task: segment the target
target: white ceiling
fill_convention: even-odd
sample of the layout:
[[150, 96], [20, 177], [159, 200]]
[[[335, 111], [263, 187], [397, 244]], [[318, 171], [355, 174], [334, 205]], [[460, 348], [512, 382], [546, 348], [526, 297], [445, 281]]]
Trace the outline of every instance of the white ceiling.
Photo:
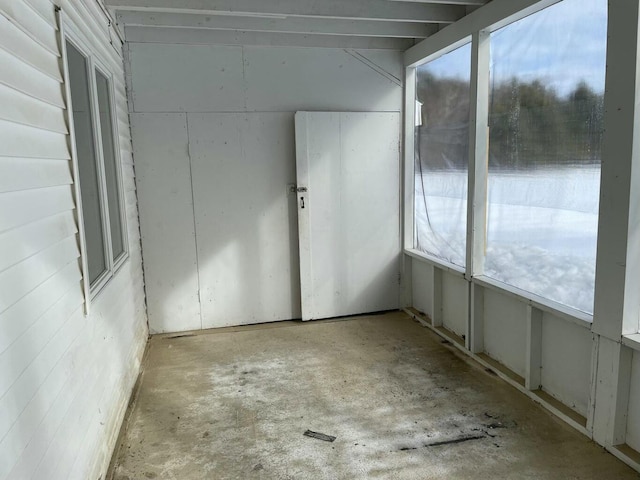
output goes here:
[[388, 48], [405, 49], [483, 5], [490, 0], [104, 0], [128, 41], [139, 41], [189, 43], [252, 43], [314, 45], [323, 46], [347, 46], [365, 48]]

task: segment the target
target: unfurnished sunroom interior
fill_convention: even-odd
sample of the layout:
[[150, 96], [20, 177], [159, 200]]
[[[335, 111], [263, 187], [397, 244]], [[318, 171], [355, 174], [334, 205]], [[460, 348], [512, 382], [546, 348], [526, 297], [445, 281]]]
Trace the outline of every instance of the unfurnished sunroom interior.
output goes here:
[[0, 0], [0, 479], [270, 478], [638, 478], [640, 459], [640, 0]]

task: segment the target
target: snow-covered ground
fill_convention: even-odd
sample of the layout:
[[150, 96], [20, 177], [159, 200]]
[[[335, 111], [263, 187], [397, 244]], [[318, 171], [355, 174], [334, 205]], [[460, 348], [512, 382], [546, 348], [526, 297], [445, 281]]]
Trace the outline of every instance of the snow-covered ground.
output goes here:
[[[510, 173], [490, 172], [488, 186], [489, 198], [487, 244], [485, 274], [497, 280], [589, 313], [593, 312], [593, 306], [600, 170], [597, 166], [584, 167], [543, 169]], [[463, 171], [449, 172], [427, 171], [424, 175], [424, 196], [420, 177], [416, 175], [416, 229], [419, 249], [463, 267], [465, 258], [466, 204], [467, 174]]]

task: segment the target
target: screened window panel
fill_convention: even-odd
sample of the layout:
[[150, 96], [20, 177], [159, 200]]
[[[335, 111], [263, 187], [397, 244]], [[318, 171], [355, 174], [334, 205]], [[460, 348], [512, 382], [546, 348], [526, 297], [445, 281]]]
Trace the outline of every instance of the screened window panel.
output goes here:
[[490, 134], [488, 191], [488, 223], [485, 274], [508, 284], [588, 313], [593, 311], [603, 115], [603, 98], [605, 73], [607, 0], [566, 0], [492, 33], [490, 43], [491, 51]]
[[73, 121], [82, 205], [87, 261], [90, 285], [94, 284], [97, 279], [106, 271], [108, 265], [105, 246], [99, 183], [92, 117], [89, 80], [88, 61], [71, 43], [67, 42], [66, 46], [70, 88], [73, 111]]
[[415, 196], [414, 211], [415, 233], [415, 248], [446, 261], [461, 266], [465, 265], [466, 247], [467, 186], [469, 145], [469, 111], [471, 47], [467, 44], [417, 68], [416, 85], [415, 168]]
[[112, 114], [109, 84], [108, 80], [100, 71], [96, 70], [96, 79], [100, 125], [105, 175], [112, 251], [113, 259], [118, 259], [124, 252], [123, 230], [122, 223], [118, 175]]

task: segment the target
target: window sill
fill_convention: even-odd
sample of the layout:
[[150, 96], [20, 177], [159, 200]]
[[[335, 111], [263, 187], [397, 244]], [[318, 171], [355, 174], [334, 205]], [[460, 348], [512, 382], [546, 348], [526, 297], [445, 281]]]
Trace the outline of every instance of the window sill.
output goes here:
[[423, 261], [432, 265], [440, 269], [448, 272], [458, 276], [465, 277], [465, 269], [459, 266], [445, 261], [439, 258], [415, 249], [405, 249], [404, 252], [407, 255], [413, 258]]
[[640, 333], [636, 334], [623, 335], [622, 337], [622, 344], [636, 351], [640, 351]]
[[486, 276], [473, 277], [473, 282], [483, 287], [492, 289], [500, 293], [504, 293], [520, 301], [538, 309], [552, 314], [584, 328], [591, 329], [593, 320], [593, 316], [589, 314], [546, 298], [542, 297]]
[[[125, 253], [121, 254], [112, 270], [105, 271], [91, 287], [90, 292], [90, 303], [94, 303], [99, 295], [108, 288], [108, 285], [112, 283], [113, 279], [117, 276], [119, 272], [130, 257], [126, 250]], [[87, 316], [88, 309], [85, 309], [85, 316]]]
[[[482, 287], [491, 289], [503, 294], [510, 296], [526, 304], [566, 320], [581, 327], [586, 328], [590, 330], [593, 322], [593, 316], [587, 313], [534, 294], [486, 276], [481, 275], [472, 278], [471, 283], [476, 284]], [[420, 251], [413, 249], [405, 249], [404, 253], [409, 256], [418, 260], [429, 264], [444, 271], [466, 279], [465, 270], [461, 267], [447, 262], [443, 260]], [[638, 344], [637, 350], [640, 350], [640, 334], [637, 334]]]

